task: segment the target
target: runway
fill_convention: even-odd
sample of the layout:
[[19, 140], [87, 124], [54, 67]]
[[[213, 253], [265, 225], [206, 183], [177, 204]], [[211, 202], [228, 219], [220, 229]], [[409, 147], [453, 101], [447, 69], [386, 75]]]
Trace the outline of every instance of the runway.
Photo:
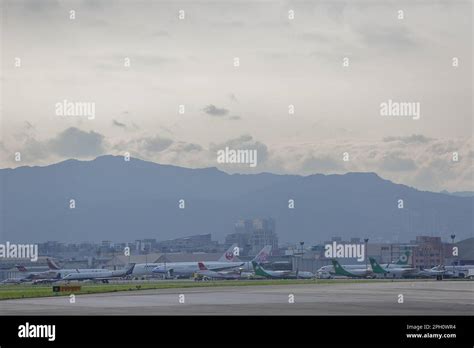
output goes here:
[[[349, 283], [279, 285], [245, 286], [129, 291], [75, 296], [75, 303], [69, 303], [69, 297], [54, 297], [11, 300], [0, 301], [0, 315], [7, 315], [474, 315], [474, 281], [445, 281], [416, 281]], [[403, 303], [399, 303], [401, 298], [403, 294]]]

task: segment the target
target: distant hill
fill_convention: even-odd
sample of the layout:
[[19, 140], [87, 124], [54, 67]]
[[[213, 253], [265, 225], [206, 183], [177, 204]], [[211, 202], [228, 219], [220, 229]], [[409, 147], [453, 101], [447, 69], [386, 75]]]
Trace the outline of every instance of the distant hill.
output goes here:
[[[240, 218], [275, 217], [280, 241], [305, 241], [309, 243], [326, 240], [332, 236], [369, 238], [373, 241], [384, 239], [408, 241], [419, 235], [448, 235], [455, 233], [459, 240], [473, 236], [473, 198], [421, 191], [385, 180], [373, 173], [350, 173], [343, 175], [316, 175], [306, 176], [269, 174], [231, 175], [214, 168], [192, 169], [158, 164], [136, 159], [126, 163], [122, 157], [103, 156], [91, 161], [70, 160], [43, 167], [24, 167], [0, 170], [1, 195], [0, 206], [2, 213], [0, 241], [35, 242], [50, 240], [69, 241], [129, 241], [150, 237], [160, 240], [202, 233], [212, 233], [214, 238], [223, 241], [226, 234], [233, 232], [234, 224]], [[178, 209], [178, 199], [185, 199], [186, 209]], [[76, 199], [76, 209], [69, 209], [69, 199]], [[295, 199], [295, 209], [288, 209], [288, 199]], [[404, 199], [404, 209], [397, 209], [397, 199]]]

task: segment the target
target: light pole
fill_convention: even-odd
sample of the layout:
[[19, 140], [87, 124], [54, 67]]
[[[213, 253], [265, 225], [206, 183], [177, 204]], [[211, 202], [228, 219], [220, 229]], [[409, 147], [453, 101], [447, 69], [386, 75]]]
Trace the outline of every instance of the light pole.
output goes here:
[[365, 244], [365, 256], [366, 270], [368, 270], [368, 262], [367, 264], [368, 257], [367, 259], [368, 255], [368, 249], [367, 245], [368, 245], [369, 238], [365, 238], [364, 240]]
[[303, 252], [304, 241], [300, 241], [300, 251], [297, 255], [296, 262], [297, 260], [296, 274], [296, 278], [298, 278], [299, 269], [300, 265], [300, 262], [298, 258], [302, 258]]

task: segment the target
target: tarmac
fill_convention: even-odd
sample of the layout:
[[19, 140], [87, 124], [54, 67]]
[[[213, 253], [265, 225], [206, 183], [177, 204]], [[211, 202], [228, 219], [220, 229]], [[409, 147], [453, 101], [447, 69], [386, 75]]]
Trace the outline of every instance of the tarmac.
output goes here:
[[474, 281], [434, 281], [406, 281], [384, 282], [312, 284], [237, 286], [129, 291], [97, 294], [79, 295], [75, 297], [75, 303], [70, 303], [69, 296], [8, 300], [0, 301], [0, 315], [434, 315], [474, 315]]

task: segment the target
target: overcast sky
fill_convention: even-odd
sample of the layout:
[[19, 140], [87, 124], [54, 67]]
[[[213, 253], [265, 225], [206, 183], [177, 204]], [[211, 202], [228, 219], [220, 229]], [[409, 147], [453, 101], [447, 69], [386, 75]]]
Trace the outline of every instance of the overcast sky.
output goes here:
[[[317, 173], [374, 172], [387, 179], [422, 189], [455, 191], [474, 190], [472, 165], [474, 156], [472, 145], [472, 1], [383, 1], [243, 1], [3, 1], [2, 50], [1, 168], [21, 165], [45, 165], [69, 158], [90, 159], [102, 154], [122, 154], [127, 151], [134, 156], [157, 162], [192, 167], [216, 166], [228, 172], [263, 172], [307, 174]], [[216, 163], [216, 152], [225, 147], [258, 149], [257, 168]], [[389, 100], [421, 103], [421, 118], [380, 116], [380, 104]], [[55, 104], [64, 100], [95, 103], [95, 118], [55, 115]], [[14, 152], [22, 152], [22, 162], [14, 162]], [[459, 152], [459, 162], [452, 162], [452, 152]], [[459, 67], [452, 67], [453, 56], [459, 58]], [[289, 104], [295, 105], [295, 114], [288, 114]], [[343, 57], [349, 58], [349, 67], [343, 67]], [[184, 115], [177, 112], [180, 104], [185, 106]], [[180, 9], [185, 11], [185, 19], [178, 19]], [[234, 57], [239, 57], [240, 67], [234, 67]], [[294, 20], [288, 18], [288, 10], [294, 10]], [[21, 67], [15, 67], [16, 57], [21, 58]], [[349, 153], [349, 161], [343, 161], [343, 152]], [[76, 19], [70, 20], [70, 10], [74, 10]], [[130, 67], [123, 66], [126, 58], [130, 58]], [[404, 19], [399, 19], [399, 10], [403, 11]]]

